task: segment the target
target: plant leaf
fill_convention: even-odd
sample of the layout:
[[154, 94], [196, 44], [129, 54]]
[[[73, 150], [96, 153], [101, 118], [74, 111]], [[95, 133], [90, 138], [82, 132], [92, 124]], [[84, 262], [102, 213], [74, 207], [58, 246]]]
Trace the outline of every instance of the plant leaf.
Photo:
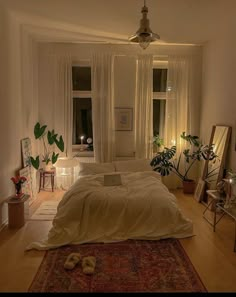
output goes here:
[[200, 144], [199, 138], [198, 136], [186, 135], [186, 132], [182, 132], [181, 136], [180, 134], [181, 138], [185, 140], [191, 144], [193, 144], [193, 145], [198, 147]]
[[53, 132], [49, 131], [48, 130], [47, 137], [48, 142], [51, 146], [55, 141], [54, 134], [54, 130], [51, 131]]
[[55, 152], [53, 152], [52, 157], [52, 164], [55, 164], [57, 161], [59, 154], [60, 153], [55, 154]]
[[39, 156], [37, 156], [34, 160], [34, 158], [30, 156], [30, 161], [33, 167], [37, 170], [38, 170], [40, 162], [39, 160]]
[[35, 139], [39, 139], [44, 134], [47, 127], [47, 125], [45, 125], [41, 127], [39, 122], [38, 121], [35, 125], [34, 129], [34, 133]]
[[64, 141], [61, 135], [59, 138], [59, 142], [57, 139], [58, 138], [54, 138], [56, 144], [58, 148], [61, 152], [64, 152]]

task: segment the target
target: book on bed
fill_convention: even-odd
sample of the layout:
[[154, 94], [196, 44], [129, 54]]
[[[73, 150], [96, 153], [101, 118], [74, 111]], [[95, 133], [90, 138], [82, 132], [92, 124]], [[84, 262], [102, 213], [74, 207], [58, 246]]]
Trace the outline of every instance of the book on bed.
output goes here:
[[104, 186], [117, 186], [122, 184], [121, 182], [121, 178], [120, 174], [106, 174], [108, 175], [104, 175]]

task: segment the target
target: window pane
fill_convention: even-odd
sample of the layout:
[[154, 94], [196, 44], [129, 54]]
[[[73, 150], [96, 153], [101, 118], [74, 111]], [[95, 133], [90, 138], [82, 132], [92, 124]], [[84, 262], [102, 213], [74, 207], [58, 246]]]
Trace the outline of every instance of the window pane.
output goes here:
[[167, 78], [167, 69], [153, 69], [153, 92], [166, 92]]
[[164, 135], [165, 114], [166, 102], [166, 100], [160, 99], [159, 99], [154, 99], [153, 102], [153, 135], [159, 135], [162, 139]]
[[91, 98], [73, 98], [73, 144], [81, 144], [81, 136], [85, 136], [84, 137], [83, 145], [87, 143], [87, 138], [93, 138], [92, 125], [92, 102]]
[[72, 69], [72, 76], [73, 86], [73, 90], [82, 91], [87, 91], [91, 90], [91, 67], [73, 66]]

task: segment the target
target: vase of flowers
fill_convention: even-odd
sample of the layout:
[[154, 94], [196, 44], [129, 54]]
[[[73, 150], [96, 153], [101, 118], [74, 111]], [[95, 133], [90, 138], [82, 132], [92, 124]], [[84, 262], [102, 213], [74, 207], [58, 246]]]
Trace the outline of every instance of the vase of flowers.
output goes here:
[[15, 176], [17, 177], [12, 177], [11, 179], [15, 186], [15, 197], [17, 198], [21, 198], [23, 194], [22, 191], [22, 185], [27, 179], [23, 176]]

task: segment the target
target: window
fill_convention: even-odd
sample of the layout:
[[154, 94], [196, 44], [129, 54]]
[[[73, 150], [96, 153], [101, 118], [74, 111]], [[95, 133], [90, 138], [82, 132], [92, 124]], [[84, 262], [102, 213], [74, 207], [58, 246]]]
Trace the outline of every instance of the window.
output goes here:
[[[72, 70], [73, 99], [73, 137], [72, 141], [73, 147], [75, 150], [77, 145], [87, 144], [87, 138], [93, 138], [92, 123], [92, 103], [91, 80], [91, 67], [87, 65], [78, 64], [80, 65], [73, 65]], [[83, 135], [83, 139], [81, 138]]]
[[154, 136], [159, 135], [162, 139], [164, 136], [165, 112], [166, 108], [166, 97], [167, 77], [167, 73], [168, 71], [167, 66], [167, 62], [154, 62], [153, 75], [153, 132]]

